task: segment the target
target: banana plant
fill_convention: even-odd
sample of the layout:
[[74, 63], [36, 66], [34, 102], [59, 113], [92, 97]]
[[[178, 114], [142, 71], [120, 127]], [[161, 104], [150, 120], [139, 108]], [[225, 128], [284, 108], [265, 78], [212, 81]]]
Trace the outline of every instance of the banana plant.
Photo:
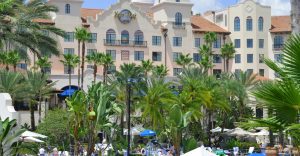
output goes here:
[[12, 152], [18, 148], [18, 144], [17, 143], [20, 138], [21, 135], [25, 130], [22, 129], [13, 131], [14, 128], [16, 124], [16, 120], [15, 119], [11, 120], [8, 119], [10, 118], [6, 118], [6, 119], [2, 121], [0, 117], [0, 156], [11, 155], [12, 155]]

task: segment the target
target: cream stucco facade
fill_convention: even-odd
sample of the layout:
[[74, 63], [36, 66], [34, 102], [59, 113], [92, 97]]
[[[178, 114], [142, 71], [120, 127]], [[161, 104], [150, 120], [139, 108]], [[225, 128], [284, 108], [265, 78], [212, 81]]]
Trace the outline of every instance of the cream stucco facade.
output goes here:
[[[220, 51], [222, 44], [232, 42], [236, 47], [236, 56], [231, 60], [229, 70], [235, 72], [240, 70], [247, 71], [251, 71], [267, 78], [274, 79], [274, 72], [270, 71], [265, 64], [261, 61], [263, 57], [268, 57], [274, 59], [274, 55], [282, 53], [280, 48], [274, 48], [274, 36], [282, 35], [285, 41], [290, 32], [273, 32], [269, 31], [275, 26], [272, 25], [271, 6], [264, 6], [252, 0], [246, 0], [222, 10], [207, 12], [202, 16], [192, 14], [192, 8], [193, 4], [188, 0], [156, 0], [155, 2], [151, 0], [120, 0], [105, 10], [85, 9], [81, 8], [83, 0], [49, 0], [49, 4], [57, 6], [60, 10], [53, 17], [53, 24], [69, 33], [69, 38], [57, 37], [61, 53], [71, 52], [76, 55], [78, 51], [78, 45], [77, 41], [74, 37], [75, 28], [85, 26], [94, 36], [92, 43], [86, 43], [86, 51], [94, 51], [111, 54], [114, 60], [116, 71], [124, 63], [134, 63], [138, 65], [144, 60], [150, 59], [157, 65], [163, 64], [167, 66], [169, 70], [168, 75], [171, 78], [180, 72], [182, 67], [178, 66], [174, 61], [179, 53], [185, 54], [189, 54], [195, 61], [199, 60], [198, 50], [200, 45], [204, 44], [204, 32], [213, 31], [218, 34], [218, 40], [214, 45], [213, 51], [216, 56], [215, 60], [214, 73], [218, 73], [224, 71], [223, 60], [219, 58]], [[60, 89], [68, 85], [60, 82], [67, 82], [67, 74], [62, 63], [59, 62], [63, 57], [51, 56], [52, 63], [51, 74], [52, 79], [60, 81], [55, 88]], [[87, 64], [85, 74], [86, 82], [84, 88], [92, 82], [91, 70]], [[77, 69], [75, 67], [72, 79], [72, 84], [76, 84]], [[98, 69], [98, 79], [101, 79], [102, 68]], [[119, 18], [121, 15], [123, 19], [123, 23]], [[235, 22], [239, 18], [239, 25]]]

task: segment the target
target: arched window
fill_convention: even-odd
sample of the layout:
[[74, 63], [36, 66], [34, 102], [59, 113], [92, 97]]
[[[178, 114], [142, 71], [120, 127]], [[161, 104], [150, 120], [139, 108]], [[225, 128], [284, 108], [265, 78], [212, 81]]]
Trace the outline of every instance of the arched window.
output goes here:
[[139, 30], [137, 30], [134, 35], [135, 43], [137, 45], [142, 45], [144, 40], [143, 32]]
[[274, 49], [282, 48], [283, 44], [283, 37], [281, 36], [275, 36], [274, 39]]
[[129, 44], [129, 32], [127, 30], [123, 30], [121, 33], [121, 44]]
[[263, 22], [263, 17], [259, 17], [258, 22], [258, 29], [259, 31], [263, 31], [263, 24], [264, 20]]
[[106, 36], [106, 43], [113, 44], [115, 43], [116, 38], [116, 34], [114, 30], [113, 29], [109, 29], [108, 31], [107, 29]]
[[239, 17], [235, 17], [234, 22], [234, 31], [240, 31], [240, 18]]
[[253, 30], [253, 26], [252, 23], [253, 25], [252, 17], [248, 16], [246, 20], [246, 30], [248, 31], [252, 31]]
[[70, 4], [66, 4], [65, 7], [65, 14], [70, 14], [71, 10], [70, 11], [71, 7], [70, 9]]
[[175, 25], [182, 25], [182, 14], [178, 12], [175, 14]]

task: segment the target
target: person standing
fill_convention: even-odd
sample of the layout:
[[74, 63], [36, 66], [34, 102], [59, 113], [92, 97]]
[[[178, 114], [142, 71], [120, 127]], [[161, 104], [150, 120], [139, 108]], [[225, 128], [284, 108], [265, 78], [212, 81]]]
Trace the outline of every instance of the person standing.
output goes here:
[[39, 156], [45, 156], [45, 150], [42, 146], [39, 150]]

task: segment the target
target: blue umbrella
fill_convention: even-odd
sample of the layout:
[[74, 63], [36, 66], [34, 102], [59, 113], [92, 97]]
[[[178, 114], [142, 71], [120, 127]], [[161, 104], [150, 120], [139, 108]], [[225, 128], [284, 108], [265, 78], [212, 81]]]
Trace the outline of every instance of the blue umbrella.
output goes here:
[[156, 132], [155, 132], [151, 130], [144, 130], [144, 131], [140, 133], [140, 136], [144, 137], [147, 136], [156, 136]]
[[67, 89], [63, 91], [60, 95], [61, 96], [68, 96], [73, 95], [73, 93], [77, 90], [70, 88], [72, 89]]

